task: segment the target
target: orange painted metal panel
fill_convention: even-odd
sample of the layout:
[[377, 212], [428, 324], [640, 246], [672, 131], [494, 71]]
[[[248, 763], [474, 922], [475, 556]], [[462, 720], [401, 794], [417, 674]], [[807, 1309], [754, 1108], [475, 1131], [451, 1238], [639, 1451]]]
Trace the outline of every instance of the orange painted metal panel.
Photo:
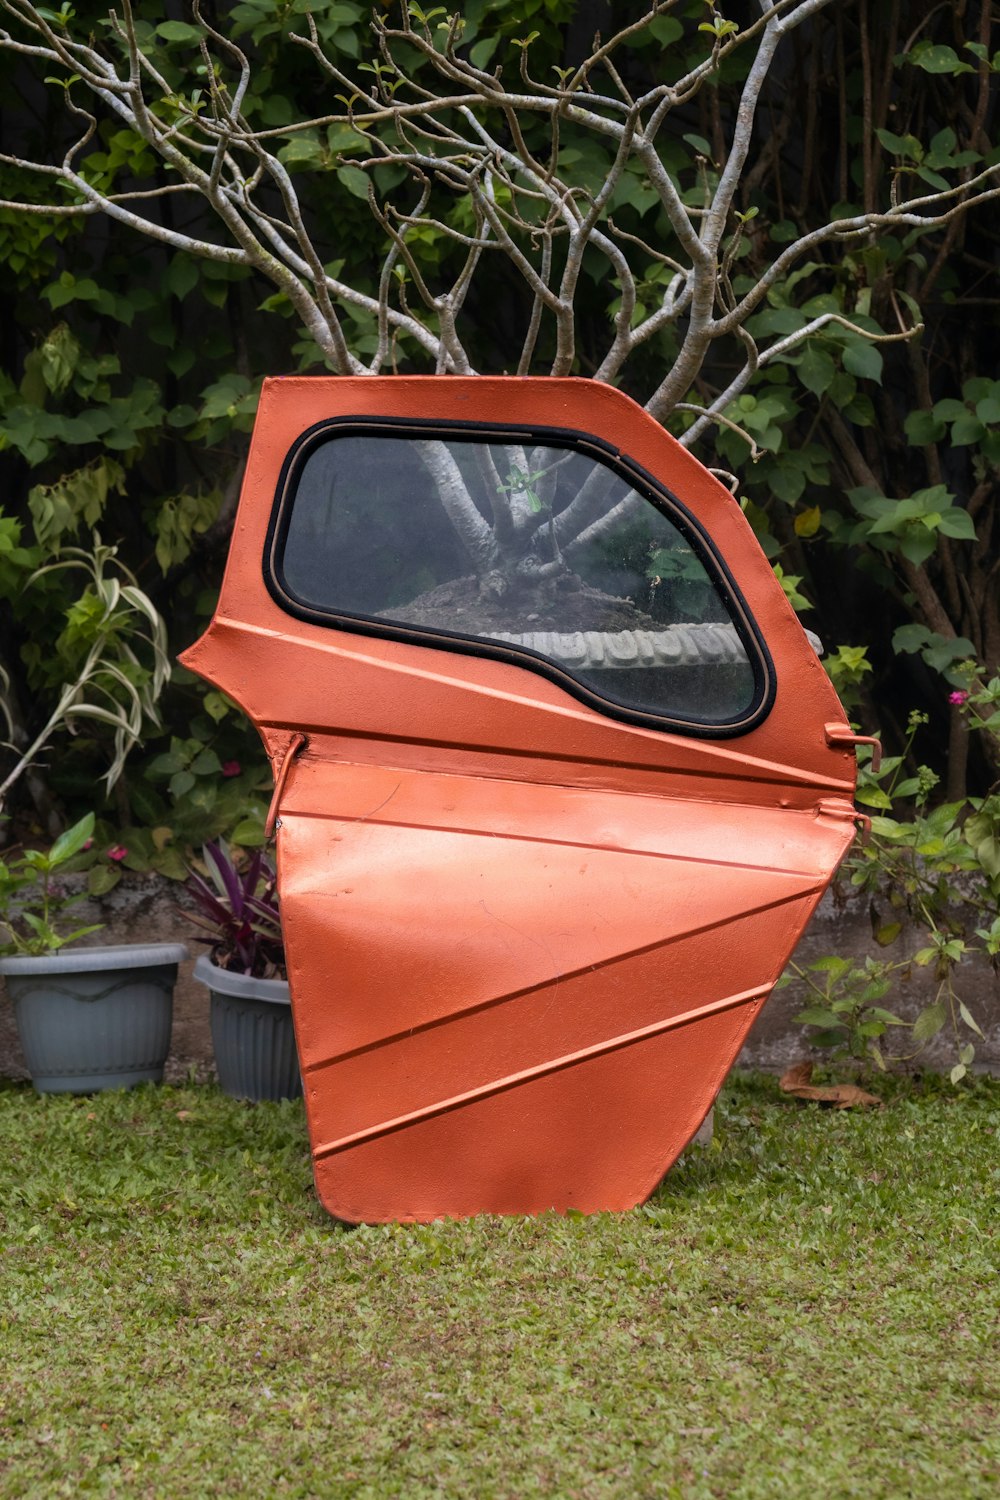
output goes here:
[[[183, 660], [240, 702], [260, 730], [276, 768], [279, 882], [293, 1004], [318, 1189], [329, 1212], [349, 1221], [422, 1220], [444, 1215], [626, 1208], [645, 1198], [697, 1129], [853, 834], [854, 760], [850, 729], [821, 667], [732, 496], [630, 400], [587, 380], [379, 378], [266, 381], [219, 606], [210, 628]], [[526, 664], [383, 636], [291, 614], [264, 584], [273, 512], [289, 450], [317, 423], [344, 417], [515, 424], [590, 433], [662, 483], [706, 531], [767, 646], [771, 706], [746, 733], [718, 739], [620, 721]]]

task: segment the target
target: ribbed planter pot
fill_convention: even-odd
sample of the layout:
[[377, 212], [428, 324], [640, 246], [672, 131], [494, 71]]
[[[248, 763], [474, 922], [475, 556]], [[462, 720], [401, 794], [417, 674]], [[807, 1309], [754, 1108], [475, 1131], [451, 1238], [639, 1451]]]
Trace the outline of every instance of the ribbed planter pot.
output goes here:
[[44, 956], [1, 958], [0, 965], [12, 1001], [25, 1060], [35, 1088], [42, 1093], [84, 1093], [161, 1082], [170, 1042], [174, 991], [179, 963], [189, 956], [183, 944], [164, 944], [68, 949]]
[[220, 1088], [229, 1096], [257, 1101], [299, 1098], [302, 1088], [287, 981], [259, 979], [217, 968], [206, 954], [197, 959], [193, 975], [211, 991], [210, 1023]]

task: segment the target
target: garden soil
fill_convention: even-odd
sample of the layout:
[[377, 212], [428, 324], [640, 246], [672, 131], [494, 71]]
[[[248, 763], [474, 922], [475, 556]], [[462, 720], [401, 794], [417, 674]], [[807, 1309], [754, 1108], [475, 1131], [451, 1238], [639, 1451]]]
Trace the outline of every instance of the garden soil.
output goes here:
[[472, 636], [521, 632], [527, 630], [565, 633], [596, 631], [606, 632], [663, 630], [664, 624], [644, 613], [627, 599], [612, 596], [588, 585], [570, 571], [553, 578], [537, 582], [518, 580], [506, 589], [492, 591], [473, 576], [452, 579], [419, 596], [409, 603], [386, 612], [386, 618], [436, 631], [444, 625], [449, 631]]

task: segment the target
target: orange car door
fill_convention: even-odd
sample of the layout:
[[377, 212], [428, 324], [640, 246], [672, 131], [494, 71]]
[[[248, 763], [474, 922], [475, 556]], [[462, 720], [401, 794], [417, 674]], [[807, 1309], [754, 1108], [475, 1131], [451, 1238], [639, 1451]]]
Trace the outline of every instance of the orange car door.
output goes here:
[[645, 1198], [696, 1131], [855, 831], [853, 735], [817, 658], [731, 494], [624, 394], [587, 380], [429, 377], [323, 378], [266, 381], [217, 614], [184, 662], [237, 700], [258, 727], [273, 762], [282, 920], [317, 1186], [327, 1210], [345, 1221], [428, 1220], [437, 1216], [628, 1208]]

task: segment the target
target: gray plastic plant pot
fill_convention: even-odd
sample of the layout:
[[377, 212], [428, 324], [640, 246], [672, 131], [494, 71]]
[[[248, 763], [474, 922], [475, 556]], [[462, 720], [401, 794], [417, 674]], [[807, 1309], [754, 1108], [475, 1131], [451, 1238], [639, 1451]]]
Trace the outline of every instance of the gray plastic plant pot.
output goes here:
[[279, 1100], [300, 1097], [302, 1088], [287, 981], [259, 979], [221, 969], [203, 954], [197, 959], [193, 975], [211, 990], [210, 1024], [220, 1088], [230, 1096], [254, 1101]]
[[43, 956], [0, 958], [0, 969], [11, 997], [25, 1060], [36, 1090], [43, 1093], [85, 1093], [161, 1082], [170, 1042], [174, 991], [179, 963], [189, 956], [182, 944], [161, 944], [71, 948]]

